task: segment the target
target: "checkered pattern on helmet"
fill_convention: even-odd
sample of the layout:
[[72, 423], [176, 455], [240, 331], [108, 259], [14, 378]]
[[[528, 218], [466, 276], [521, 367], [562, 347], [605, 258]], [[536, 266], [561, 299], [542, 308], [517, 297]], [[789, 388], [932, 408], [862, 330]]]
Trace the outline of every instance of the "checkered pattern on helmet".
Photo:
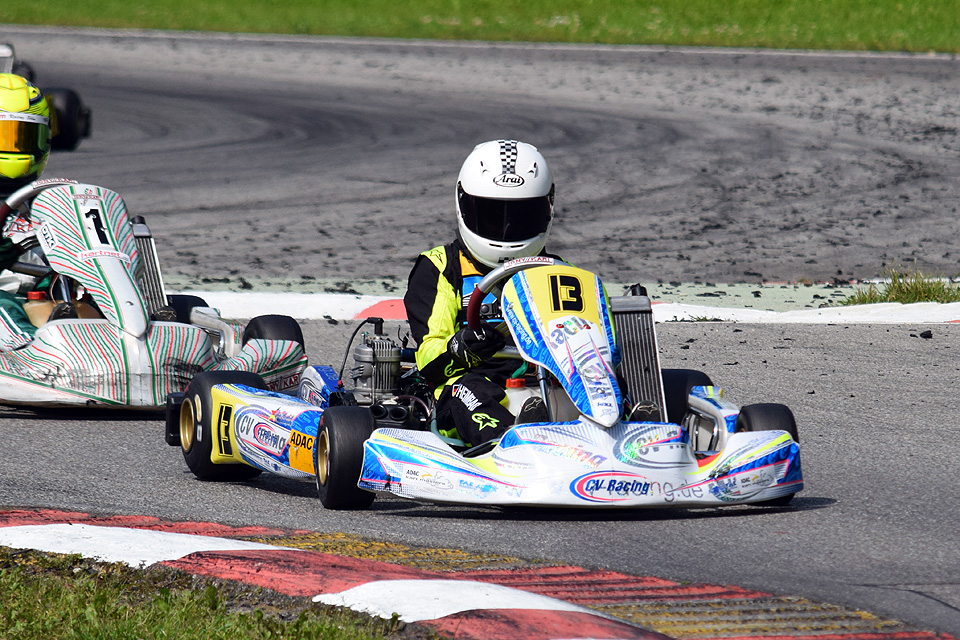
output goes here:
[[517, 141], [513, 140], [499, 140], [500, 152], [500, 157], [502, 165], [502, 172], [505, 174], [516, 174], [516, 165], [518, 153], [517, 148]]

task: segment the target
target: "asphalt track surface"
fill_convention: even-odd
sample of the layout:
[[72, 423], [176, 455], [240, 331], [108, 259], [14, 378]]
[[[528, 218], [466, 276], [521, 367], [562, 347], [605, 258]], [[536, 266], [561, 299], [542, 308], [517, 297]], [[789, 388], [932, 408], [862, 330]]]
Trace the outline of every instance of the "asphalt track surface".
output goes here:
[[[73, 86], [94, 109], [94, 136], [76, 152], [53, 157], [46, 175], [64, 175], [114, 188], [152, 225], [166, 273], [183, 281], [273, 278], [295, 283], [377, 277], [395, 282], [400, 291], [414, 253], [448, 239], [454, 175], [470, 146], [486, 138], [515, 137], [537, 143], [551, 162], [559, 187], [555, 247], [575, 263], [622, 282], [708, 279], [719, 282], [873, 277], [886, 264], [907, 263], [954, 273], [958, 161], [957, 61], [939, 57], [791, 55], [589, 47], [464, 46], [362, 41], [139, 35], [0, 28], [39, 73], [41, 85]], [[149, 416], [3, 411], [1, 504], [348, 532], [426, 546], [452, 546], [676, 579], [733, 584], [841, 604], [948, 633], [960, 634], [959, 488], [952, 472], [960, 453], [955, 326], [810, 326], [664, 323], [659, 326], [663, 365], [704, 369], [738, 404], [772, 401], [791, 405], [800, 425], [806, 488], [789, 509], [736, 508], [710, 511], [568, 512], [509, 513], [382, 500], [369, 513], [324, 513], [309, 486], [264, 477], [248, 484], [210, 485], [193, 481], [176, 450], [163, 444], [160, 423]], [[304, 327], [312, 362], [339, 364], [353, 324], [312, 322]]]

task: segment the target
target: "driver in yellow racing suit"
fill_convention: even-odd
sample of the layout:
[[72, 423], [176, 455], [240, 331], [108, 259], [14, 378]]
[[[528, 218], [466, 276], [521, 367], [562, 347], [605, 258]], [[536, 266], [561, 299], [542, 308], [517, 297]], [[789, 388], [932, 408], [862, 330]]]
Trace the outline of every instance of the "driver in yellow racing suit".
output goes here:
[[[465, 323], [466, 308], [477, 281], [499, 264], [516, 258], [543, 255], [554, 213], [554, 184], [546, 160], [534, 146], [513, 140], [497, 140], [479, 144], [466, 159], [459, 174], [456, 192], [458, 232], [455, 241], [420, 254], [410, 274], [404, 301], [412, 336], [417, 341], [416, 362], [420, 373], [436, 388], [438, 429], [445, 435], [461, 439], [471, 447], [500, 437], [513, 424], [547, 421], [545, 404], [538, 396], [528, 399], [516, 417], [506, 409], [505, 381], [519, 368], [516, 360], [490, 358], [504, 346], [504, 336], [493, 327], [501, 318], [487, 318], [480, 330], [470, 330]], [[490, 294], [484, 303], [495, 299]]]

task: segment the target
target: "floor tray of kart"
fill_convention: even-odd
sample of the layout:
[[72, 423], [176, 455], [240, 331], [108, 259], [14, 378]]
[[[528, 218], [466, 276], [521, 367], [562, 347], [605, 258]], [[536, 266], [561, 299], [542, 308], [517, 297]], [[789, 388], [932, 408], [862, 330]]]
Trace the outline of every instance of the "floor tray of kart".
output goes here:
[[482, 308], [504, 318], [516, 348], [501, 355], [522, 358], [536, 373], [520, 379], [527, 392], [508, 394], [509, 409], [516, 414], [523, 396], [538, 395], [547, 401], [548, 421], [512, 426], [500, 440], [471, 448], [442, 434], [434, 418], [432, 391], [413, 368], [401, 365], [403, 349], [382, 333], [382, 321], [370, 319], [375, 328], [354, 350], [353, 388], [347, 391], [332, 366], [310, 366], [303, 373], [297, 397], [265, 390], [255, 375], [220, 372], [200, 374], [183, 394], [173, 394], [168, 404], [166, 442], [181, 447], [190, 471], [204, 480], [244, 480], [264, 471], [316, 483], [319, 498], [327, 509], [369, 508], [378, 492], [429, 502], [479, 505], [623, 508], [652, 507], [712, 507], [749, 503], [784, 505], [803, 487], [796, 422], [788, 407], [778, 404], [735, 405], [700, 371], [660, 368], [650, 301], [639, 288], [634, 294], [610, 299], [596, 275], [549, 258], [527, 258], [507, 263], [484, 278], [474, 292], [466, 315], [471, 326], [484, 322]]

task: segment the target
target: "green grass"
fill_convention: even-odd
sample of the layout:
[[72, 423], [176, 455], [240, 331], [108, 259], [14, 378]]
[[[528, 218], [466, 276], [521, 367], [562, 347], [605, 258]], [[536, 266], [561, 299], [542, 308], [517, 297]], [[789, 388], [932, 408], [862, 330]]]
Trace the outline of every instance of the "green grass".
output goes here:
[[866, 288], [858, 289], [841, 301], [841, 305], [852, 305], [891, 302], [903, 303], [930, 302], [948, 303], [960, 301], [960, 286], [947, 279], [928, 275], [918, 271], [892, 269], [884, 273], [888, 282], [877, 285], [872, 283]]
[[704, 46], [960, 52], [960, 0], [531, 0], [527, 1], [455, 0], [241, 0], [45, 0], [41, 2], [4, 2], [0, 8], [0, 23], [9, 23], [268, 33], [516, 41], [635, 44], [700, 45]]
[[124, 565], [98, 563], [75, 556], [58, 556], [0, 548], [0, 638], [23, 640], [247, 640], [353, 640], [397, 637], [426, 639], [434, 634], [407, 627], [402, 623], [371, 618], [345, 610], [339, 610], [238, 583], [205, 580], [168, 568], [134, 569]]

